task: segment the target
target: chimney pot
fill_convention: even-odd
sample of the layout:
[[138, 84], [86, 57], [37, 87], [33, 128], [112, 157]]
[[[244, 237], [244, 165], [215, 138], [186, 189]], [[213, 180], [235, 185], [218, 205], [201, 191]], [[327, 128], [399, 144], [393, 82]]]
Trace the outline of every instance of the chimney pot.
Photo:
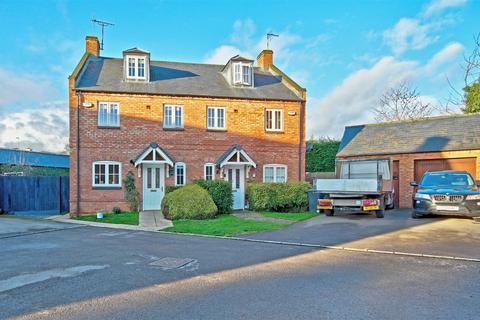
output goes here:
[[90, 53], [95, 56], [99, 56], [100, 47], [98, 38], [95, 36], [86, 36], [86, 52]]
[[266, 70], [267, 69], [273, 64], [273, 51], [268, 49], [264, 49], [257, 57], [257, 61], [256, 59], [257, 66], [261, 68]]

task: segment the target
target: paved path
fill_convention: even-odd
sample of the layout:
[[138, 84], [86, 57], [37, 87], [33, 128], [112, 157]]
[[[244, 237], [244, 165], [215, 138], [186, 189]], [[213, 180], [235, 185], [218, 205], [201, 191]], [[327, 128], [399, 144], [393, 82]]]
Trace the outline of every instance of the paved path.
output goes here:
[[243, 211], [234, 211], [233, 215], [242, 219], [248, 220], [263, 221], [279, 223], [286, 224], [292, 224], [296, 222], [296, 221], [291, 220], [266, 217], [256, 212], [252, 211], [245, 210]]
[[165, 228], [173, 226], [172, 222], [169, 220], [165, 219], [165, 218], [160, 210], [151, 210], [147, 211], [141, 211], [139, 215], [139, 226], [145, 228], [150, 228], [153, 230], [158, 230], [165, 229]]
[[[0, 239], [0, 319], [161, 319], [205, 319], [214, 320], [260, 319], [264, 320], [309, 319], [478, 319], [478, 302], [480, 298], [480, 264], [471, 262], [318, 249], [295, 246], [248, 242], [228, 239], [197, 237], [174, 234], [84, 227]], [[156, 263], [166, 258], [193, 259], [191, 263], [175, 269], [162, 268]], [[18, 230], [22, 229], [23, 220], [17, 219], [9, 224]]]

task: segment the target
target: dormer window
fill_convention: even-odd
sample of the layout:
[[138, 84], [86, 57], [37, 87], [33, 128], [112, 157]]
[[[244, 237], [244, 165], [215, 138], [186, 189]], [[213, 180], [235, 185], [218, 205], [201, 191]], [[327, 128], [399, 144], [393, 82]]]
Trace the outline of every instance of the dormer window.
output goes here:
[[130, 81], [149, 82], [149, 64], [150, 56], [149, 52], [143, 50], [138, 48], [134, 48], [123, 51], [124, 61], [124, 78], [126, 81]]
[[128, 65], [128, 69], [127, 78], [130, 79], [138, 79], [145, 80], [145, 58], [141, 57], [137, 57], [129, 56], [127, 57]]
[[245, 63], [237, 62], [233, 64], [234, 68], [234, 84], [241, 84], [249, 86], [252, 84], [252, 74], [251, 70], [252, 68], [251, 64], [247, 63]]

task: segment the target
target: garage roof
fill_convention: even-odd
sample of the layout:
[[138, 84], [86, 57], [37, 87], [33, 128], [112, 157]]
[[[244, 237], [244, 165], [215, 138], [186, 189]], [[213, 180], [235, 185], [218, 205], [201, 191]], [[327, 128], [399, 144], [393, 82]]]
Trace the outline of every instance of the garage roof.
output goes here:
[[480, 114], [462, 115], [434, 117], [416, 120], [385, 123], [351, 126], [346, 127], [344, 133], [337, 156], [341, 157], [375, 155], [386, 155], [391, 154], [447, 151], [480, 149]]

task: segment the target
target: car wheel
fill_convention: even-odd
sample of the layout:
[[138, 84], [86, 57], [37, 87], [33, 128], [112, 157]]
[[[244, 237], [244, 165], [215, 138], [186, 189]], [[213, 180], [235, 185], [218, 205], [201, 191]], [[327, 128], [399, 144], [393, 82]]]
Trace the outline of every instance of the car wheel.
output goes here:
[[384, 211], [386, 210], [377, 210], [375, 213], [375, 214], [377, 218], [384, 218]]
[[325, 209], [324, 211], [326, 216], [333, 216], [334, 214], [334, 213], [333, 209]]
[[422, 215], [417, 213], [416, 211], [412, 211], [412, 218], [414, 219], [418, 219], [422, 218]]

